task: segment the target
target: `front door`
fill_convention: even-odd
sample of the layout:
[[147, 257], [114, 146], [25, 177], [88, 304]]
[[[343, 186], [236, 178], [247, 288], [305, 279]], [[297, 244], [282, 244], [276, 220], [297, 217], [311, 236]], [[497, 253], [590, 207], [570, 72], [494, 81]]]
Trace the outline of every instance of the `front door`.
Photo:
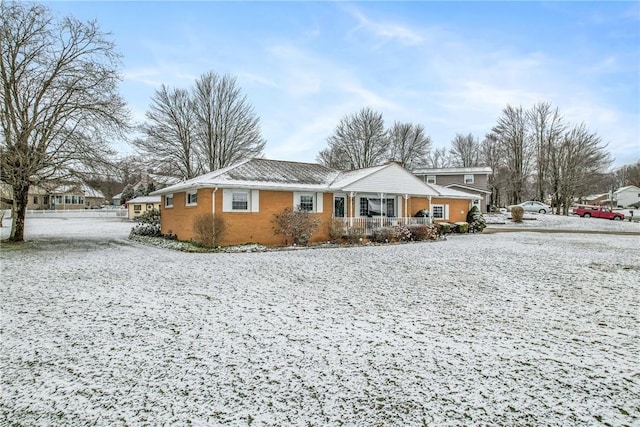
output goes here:
[[345, 217], [346, 196], [342, 195], [335, 195], [334, 198], [334, 217]]

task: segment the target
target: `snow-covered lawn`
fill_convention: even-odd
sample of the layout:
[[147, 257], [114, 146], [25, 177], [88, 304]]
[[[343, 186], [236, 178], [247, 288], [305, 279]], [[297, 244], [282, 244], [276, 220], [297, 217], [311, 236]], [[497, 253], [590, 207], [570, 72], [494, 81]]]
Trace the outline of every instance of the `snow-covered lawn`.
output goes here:
[[[402, 426], [443, 425], [640, 425], [640, 282], [640, 236], [578, 234], [510, 233], [455, 235], [444, 241], [396, 245], [249, 253], [191, 254], [144, 246], [125, 239], [132, 224], [117, 220], [33, 219], [27, 223], [27, 243], [0, 248], [2, 271], [0, 293], [0, 425], [322, 425]], [[601, 220], [567, 217], [563, 227], [590, 222], [593, 228], [628, 225]], [[533, 222], [550, 225], [563, 220], [547, 215]]]

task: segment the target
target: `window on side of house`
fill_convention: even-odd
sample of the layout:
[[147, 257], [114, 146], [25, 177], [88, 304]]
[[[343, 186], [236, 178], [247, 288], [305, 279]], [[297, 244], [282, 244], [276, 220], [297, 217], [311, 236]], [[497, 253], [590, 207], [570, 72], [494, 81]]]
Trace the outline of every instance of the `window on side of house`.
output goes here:
[[445, 219], [445, 206], [443, 205], [433, 205], [432, 208], [433, 219], [437, 220], [438, 219]]
[[38, 197], [36, 196], [33, 197], [33, 202], [34, 204], [38, 204]]
[[169, 194], [165, 195], [165, 208], [169, 208], [173, 207], [174, 199], [174, 198], [173, 194]]
[[465, 174], [464, 177], [464, 183], [467, 184], [474, 184], [474, 175], [472, 174]]
[[310, 212], [314, 210], [314, 195], [312, 194], [301, 194], [300, 197], [300, 202], [298, 206], [298, 209], [302, 211], [310, 211]]
[[141, 209], [141, 205], [139, 204], [134, 204], [133, 209], [135, 210], [133, 211], [139, 212]]
[[72, 204], [72, 197], [69, 195], [65, 195], [64, 198], [64, 203], [67, 204]]
[[186, 205], [189, 206], [193, 206], [197, 205], [197, 190], [192, 190], [194, 191], [190, 191], [186, 192]]
[[427, 175], [426, 178], [426, 182], [429, 184], [436, 184], [436, 176], [434, 175]]
[[249, 211], [249, 195], [248, 191], [233, 191], [232, 196], [231, 207], [233, 211]]

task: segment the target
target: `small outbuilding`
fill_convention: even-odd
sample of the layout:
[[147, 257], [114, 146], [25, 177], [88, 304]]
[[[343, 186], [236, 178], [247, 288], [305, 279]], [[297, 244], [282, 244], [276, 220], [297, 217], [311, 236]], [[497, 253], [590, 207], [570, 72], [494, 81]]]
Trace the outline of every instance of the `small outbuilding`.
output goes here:
[[127, 201], [126, 205], [125, 205], [128, 211], [128, 219], [133, 220], [137, 218], [145, 212], [153, 209], [160, 210], [161, 196], [140, 196]]

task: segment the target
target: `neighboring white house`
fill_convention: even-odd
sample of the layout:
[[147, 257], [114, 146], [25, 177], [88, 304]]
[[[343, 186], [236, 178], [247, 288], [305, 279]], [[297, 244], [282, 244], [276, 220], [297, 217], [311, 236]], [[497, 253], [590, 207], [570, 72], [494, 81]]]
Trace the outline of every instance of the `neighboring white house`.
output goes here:
[[615, 206], [623, 207], [623, 208], [627, 207], [632, 204], [640, 202], [640, 188], [632, 185], [632, 186], [621, 187], [613, 193], [613, 198]]

